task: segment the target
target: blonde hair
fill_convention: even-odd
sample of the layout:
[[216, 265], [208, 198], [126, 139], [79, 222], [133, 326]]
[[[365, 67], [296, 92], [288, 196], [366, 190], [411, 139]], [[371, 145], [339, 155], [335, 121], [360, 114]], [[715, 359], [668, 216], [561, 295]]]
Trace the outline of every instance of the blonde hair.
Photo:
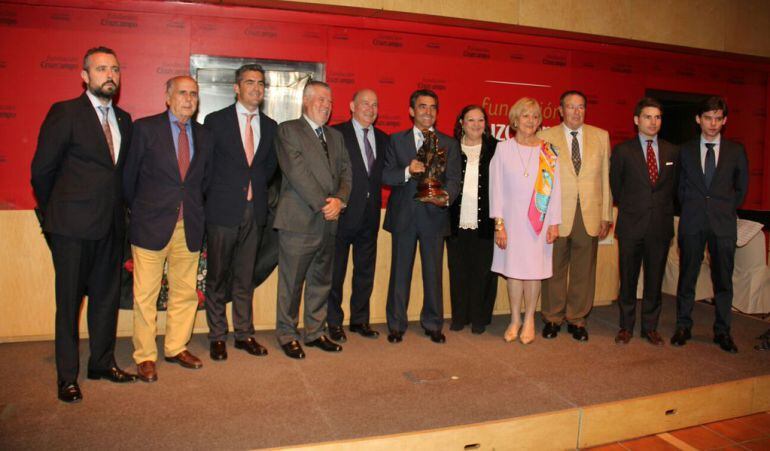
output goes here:
[[508, 115], [509, 125], [512, 130], [517, 130], [518, 125], [517, 121], [523, 112], [530, 109], [536, 110], [540, 117], [540, 121], [542, 124], [542, 111], [539, 103], [535, 99], [527, 97], [523, 97], [516, 102], [511, 108]]

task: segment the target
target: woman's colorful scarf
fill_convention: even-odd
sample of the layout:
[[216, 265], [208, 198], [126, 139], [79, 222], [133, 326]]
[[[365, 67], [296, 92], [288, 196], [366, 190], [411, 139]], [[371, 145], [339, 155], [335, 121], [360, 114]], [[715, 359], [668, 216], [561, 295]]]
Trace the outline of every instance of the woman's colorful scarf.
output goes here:
[[528, 212], [528, 218], [535, 232], [539, 235], [543, 227], [553, 187], [555, 176], [555, 168], [558, 155], [555, 147], [549, 143], [542, 141], [540, 145], [540, 149], [538, 173]]

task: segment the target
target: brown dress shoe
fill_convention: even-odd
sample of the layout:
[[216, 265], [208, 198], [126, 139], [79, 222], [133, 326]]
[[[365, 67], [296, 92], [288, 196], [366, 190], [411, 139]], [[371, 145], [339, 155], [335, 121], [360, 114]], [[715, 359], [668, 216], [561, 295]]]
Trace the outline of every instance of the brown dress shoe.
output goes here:
[[156, 381], [158, 377], [157, 375], [156, 366], [154, 361], [143, 361], [137, 365], [137, 375], [139, 379], [143, 381], [148, 383]]
[[198, 369], [202, 367], [202, 361], [188, 351], [185, 350], [174, 356], [170, 357], [164, 357], [167, 362], [177, 363], [185, 368], [192, 369]]
[[665, 342], [664, 341], [658, 332], [653, 330], [648, 332], [643, 333], [643, 337], [651, 344], [657, 346], [664, 346]]
[[632, 336], [631, 332], [625, 329], [620, 329], [614, 340], [616, 344], [622, 344], [624, 345], [629, 343], [632, 337]]

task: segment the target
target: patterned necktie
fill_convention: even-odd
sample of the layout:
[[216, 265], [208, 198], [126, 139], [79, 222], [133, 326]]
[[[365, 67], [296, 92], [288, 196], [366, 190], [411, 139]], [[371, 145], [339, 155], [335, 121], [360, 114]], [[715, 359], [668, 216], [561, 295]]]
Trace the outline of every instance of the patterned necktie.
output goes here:
[[325, 153], [327, 160], [329, 160], [329, 155], [328, 146], [326, 141], [324, 138], [323, 129], [322, 127], [318, 127], [315, 131], [321, 143]]
[[578, 131], [571, 131], [572, 139], [571, 145], [572, 149], [572, 160], [576, 175], [579, 175], [581, 167], [581, 163], [580, 150], [579, 143], [577, 137]]
[[103, 106], [98, 106], [99, 109], [102, 113], [103, 117], [102, 125], [105, 136], [108, 146], [110, 154], [111, 159], [114, 165], [116, 162], [114, 148], [113, 137], [111, 132], [111, 128], [109, 124], [109, 107]]
[[715, 148], [716, 143], [704, 143], [707, 149], [705, 161], [704, 165], [704, 169], [705, 183], [707, 188], [710, 187], [715, 171], [716, 167]]
[[[255, 151], [254, 138], [254, 132], [252, 126], [252, 119], [257, 115], [255, 114], [245, 113], [246, 118], [244, 150], [246, 155], [247, 162], [249, 167], [251, 167], [253, 160]], [[252, 200], [252, 192], [251, 179], [249, 182], [247, 194], [247, 200]]]
[[[189, 140], [186, 129], [186, 125], [177, 121], [175, 123], [179, 129], [178, 145], [177, 151], [178, 163], [181, 179], [183, 182], [190, 165], [190, 155]], [[179, 209], [178, 220], [183, 220], [183, 200]]]
[[368, 174], [370, 173], [375, 160], [375, 156], [368, 137], [369, 128], [363, 128], [364, 136], [364, 148], [365, 148], [367, 172]]
[[657, 161], [652, 144], [654, 140], [646, 140], [647, 145], [646, 150], [646, 159], [649, 177], [651, 185], [655, 185], [658, 179], [659, 174], [658, 169]]

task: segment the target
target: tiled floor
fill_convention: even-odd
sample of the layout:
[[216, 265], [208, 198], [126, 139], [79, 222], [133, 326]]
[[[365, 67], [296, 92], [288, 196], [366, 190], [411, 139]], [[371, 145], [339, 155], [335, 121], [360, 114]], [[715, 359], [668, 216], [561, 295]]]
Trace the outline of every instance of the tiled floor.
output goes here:
[[770, 412], [758, 414], [712, 423], [621, 442], [612, 443], [597, 447], [588, 448], [593, 451], [627, 451], [632, 450], [655, 451], [681, 450], [685, 451], [702, 450], [735, 450], [770, 451]]

